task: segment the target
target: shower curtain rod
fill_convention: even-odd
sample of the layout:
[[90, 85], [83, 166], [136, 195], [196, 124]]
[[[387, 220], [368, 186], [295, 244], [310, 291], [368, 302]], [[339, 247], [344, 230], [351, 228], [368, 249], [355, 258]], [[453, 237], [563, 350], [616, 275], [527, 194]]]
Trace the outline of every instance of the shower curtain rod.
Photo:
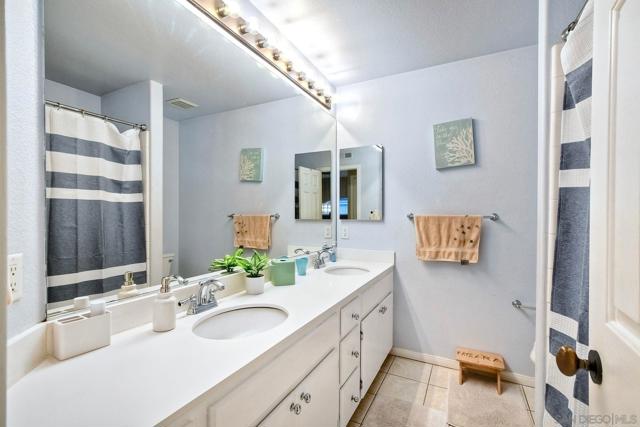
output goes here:
[[79, 108], [60, 103], [55, 101], [45, 100], [45, 104], [57, 108], [59, 108], [79, 113], [85, 115], [102, 119], [111, 122], [121, 124], [135, 128], [145, 131], [147, 130], [147, 124], [138, 124], [104, 115], [96, 113]]
[[575, 19], [569, 23], [569, 25], [565, 28], [561, 34], [561, 36], [562, 40], [566, 42], [568, 37], [569, 33], [574, 30], [576, 26], [579, 21], [582, 14], [589, 0], [586, 0], [582, 7], [578, 13]]

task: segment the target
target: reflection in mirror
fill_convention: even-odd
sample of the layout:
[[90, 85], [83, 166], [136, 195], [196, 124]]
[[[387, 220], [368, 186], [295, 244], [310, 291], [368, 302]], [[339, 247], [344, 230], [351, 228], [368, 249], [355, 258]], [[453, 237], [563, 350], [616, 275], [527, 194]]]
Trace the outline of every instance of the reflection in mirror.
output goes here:
[[332, 202], [331, 151], [321, 151], [319, 152], [299, 153], [295, 155], [295, 219], [308, 220], [330, 220], [332, 216]]
[[383, 214], [383, 147], [379, 145], [366, 146], [340, 149], [339, 168], [339, 216], [341, 220], [362, 220], [381, 221]]
[[[288, 245], [321, 246], [325, 224], [297, 220], [293, 210], [296, 152], [316, 152], [328, 160], [321, 167], [323, 193], [318, 204], [319, 218], [331, 218], [332, 159], [336, 143], [335, 118], [322, 107], [236, 45], [181, 2], [162, 1], [149, 8], [149, 0], [110, 0], [106, 2], [83, 2], [75, 0], [45, 1], [45, 99], [98, 114], [98, 118], [56, 107], [47, 107], [47, 157], [56, 161], [47, 163], [48, 248], [47, 287], [49, 313], [69, 312], [89, 303], [84, 297], [113, 300], [156, 290], [162, 276], [173, 275], [189, 278], [215, 270], [224, 275], [226, 262], [213, 263], [242, 246], [247, 257], [256, 249], [274, 258], [286, 254]], [[146, 125], [145, 130], [105, 118]], [[259, 224], [259, 231], [246, 231]]]

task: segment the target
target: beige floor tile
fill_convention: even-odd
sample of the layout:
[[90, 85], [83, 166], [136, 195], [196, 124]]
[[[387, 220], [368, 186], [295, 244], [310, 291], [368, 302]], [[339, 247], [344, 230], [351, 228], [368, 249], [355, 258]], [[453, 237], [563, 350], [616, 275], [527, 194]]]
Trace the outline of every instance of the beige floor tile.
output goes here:
[[382, 365], [380, 369], [380, 371], [384, 372], [388, 372], [393, 362], [396, 357], [392, 355], [389, 354], [386, 358]]
[[383, 372], [379, 372], [374, 379], [367, 393], [376, 394], [378, 391], [387, 373]]
[[377, 394], [368, 412], [361, 427], [442, 427], [446, 425], [446, 414], [440, 411], [428, 408], [420, 404], [408, 402], [404, 400]]
[[423, 404], [427, 389], [427, 385], [413, 380], [389, 374], [385, 378], [377, 394], [419, 404]]
[[448, 388], [449, 375], [458, 375], [458, 371], [453, 369], [446, 368], [441, 366], [433, 366], [429, 382], [429, 385], [433, 385], [439, 387]]
[[535, 409], [535, 395], [534, 388], [532, 387], [523, 386], [523, 389], [526, 400], [527, 406], [528, 404], [528, 409], [532, 411]]
[[373, 394], [367, 393], [362, 400], [356, 409], [351, 419], [352, 422], [361, 423], [365, 416], [375, 397]]
[[424, 405], [425, 407], [441, 411], [446, 412], [447, 408], [448, 390], [437, 386], [429, 385], [426, 394]]
[[534, 426], [535, 426], [535, 413], [534, 411], [530, 411], [529, 413], [531, 416], [531, 425]]
[[429, 364], [422, 362], [404, 358], [396, 357], [393, 362], [388, 373], [426, 383], [428, 383], [431, 372], [433, 366]]

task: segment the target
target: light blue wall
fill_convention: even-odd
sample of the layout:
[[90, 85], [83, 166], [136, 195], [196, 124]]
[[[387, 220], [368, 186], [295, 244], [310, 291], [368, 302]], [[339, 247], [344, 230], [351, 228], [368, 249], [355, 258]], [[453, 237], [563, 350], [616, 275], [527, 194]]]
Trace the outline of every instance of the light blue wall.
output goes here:
[[44, 153], [43, 78], [42, 12], [41, 2], [34, 0], [6, 0], [5, 5], [5, 30], [7, 122], [6, 136], [7, 142], [7, 226], [8, 254], [23, 253], [23, 297], [7, 308], [7, 336], [11, 337], [27, 329], [45, 318], [45, 258]]
[[[226, 216], [230, 213], [279, 213], [282, 217], [273, 223], [271, 257], [287, 254], [287, 244], [320, 246], [323, 242], [324, 227], [331, 224], [326, 221], [295, 221], [294, 216], [294, 153], [328, 150], [335, 150], [335, 119], [306, 97], [299, 96], [227, 112], [200, 117], [180, 122], [179, 182], [180, 196], [179, 230], [180, 248], [180, 274], [186, 277], [206, 272], [212, 258], [219, 257], [233, 250], [233, 223]], [[238, 174], [240, 148], [263, 147], [265, 155], [263, 183], [240, 182]]]
[[179, 206], [180, 202], [179, 189], [179, 122], [166, 118], [165, 117], [164, 121], [163, 150], [163, 160], [164, 164], [163, 169], [163, 250], [164, 254], [172, 253], [175, 255], [172, 268], [172, 273], [177, 274], [179, 271]]
[[[453, 358], [456, 345], [503, 353], [511, 370], [532, 376], [534, 369], [528, 357], [534, 341], [534, 312], [514, 310], [510, 302], [517, 297], [528, 305], [535, 301], [536, 151], [537, 48], [533, 46], [369, 81], [340, 88], [338, 95], [338, 147], [378, 144], [385, 146], [385, 209], [383, 222], [341, 222], [349, 227], [350, 240], [339, 240], [340, 246], [373, 249], [390, 249], [396, 251], [395, 296], [395, 345], [417, 352]], [[466, 266], [453, 263], [423, 262], [416, 259], [414, 226], [405, 216], [409, 212], [428, 214], [486, 214], [496, 211], [503, 219], [496, 223], [484, 221], [479, 264]], [[439, 171], [435, 169], [432, 124], [468, 117], [474, 118], [477, 165]]]
[[45, 79], [44, 84], [44, 89], [45, 99], [83, 109], [97, 113], [101, 113], [101, 97], [63, 84], [50, 80]]

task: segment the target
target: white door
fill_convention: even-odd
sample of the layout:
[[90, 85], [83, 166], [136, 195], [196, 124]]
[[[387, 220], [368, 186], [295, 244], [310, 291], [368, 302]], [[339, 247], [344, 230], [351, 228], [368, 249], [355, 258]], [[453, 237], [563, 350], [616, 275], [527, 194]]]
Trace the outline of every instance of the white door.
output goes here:
[[299, 175], [299, 213], [300, 219], [322, 219], [321, 209], [322, 199], [322, 173], [321, 171], [300, 166], [298, 171]]
[[595, 0], [594, 5], [594, 39], [592, 113], [590, 284], [590, 347], [600, 353], [602, 364], [602, 385], [590, 383], [590, 415], [608, 414], [620, 417], [638, 417], [635, 422], [640, 423], [640, 77], [640, 0]]
[[381, 302], [365, 317], [361, 323], [362, 338], [361, 347], [361, 363], [362, 397], [367, 392], [384, 361], [391, 349], [393, 344], [393, 294], [391, 293]]

